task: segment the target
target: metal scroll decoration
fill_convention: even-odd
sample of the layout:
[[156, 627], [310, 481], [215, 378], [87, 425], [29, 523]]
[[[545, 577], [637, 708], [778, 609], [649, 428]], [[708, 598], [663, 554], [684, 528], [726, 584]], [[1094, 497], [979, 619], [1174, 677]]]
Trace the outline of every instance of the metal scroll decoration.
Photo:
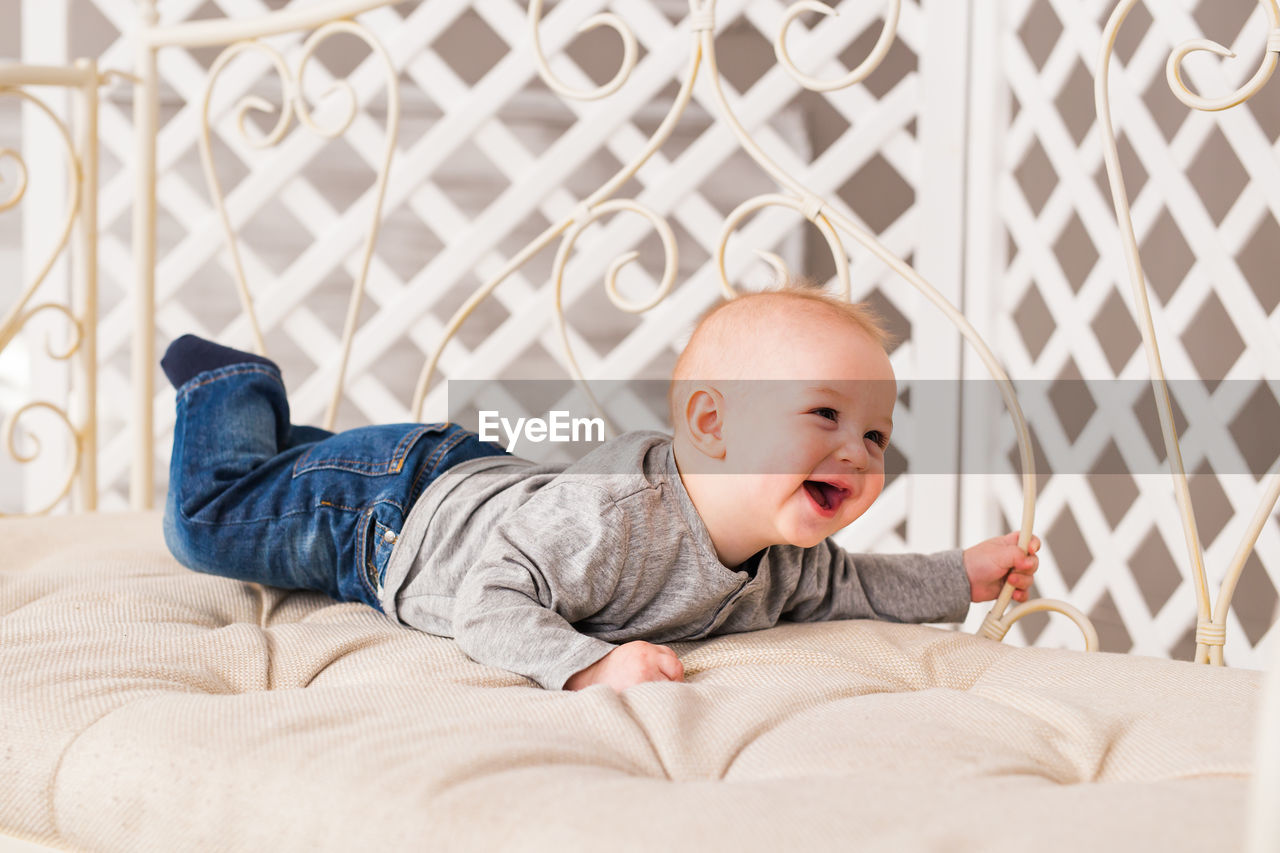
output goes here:
[[258, 96], [242, 98], [235, 110], [235, 125], [244, 142], [256, 150], [277, 146], [289, 131], [295, 113], [299, 123], [318, 135], [332, 140], [343, 135], [355, 120], [358, 110], [357, 98], [349, 82], [340, 79], [320, 100], [340, 93], [345, 103], [345, 115], [334, 126], [323, 127], [316, 122], [302, 90], [303, 73], [322, 43], [341, 32], [359, 37], [380, 58], [386, 70], [387, 123], [384, 150], [359, 269], [354, 281], [343, 328], [342, 345], [332, 394], [322, 425], [331, 429], [335, 421], [371, 260], [377, 241], [388, 180], [399, 131], [399, 100], [396, 69], [384, 47], [365, 27], [351, 20], [336, 20], [319, 27], [306, 41], [293, 71], [281, 54], [270, 45], [255, 39], [232, 43], [219, 55], [209, 71], [201, 112], [201, 155], [207, 183], [215, 203], [234, 268], [238, 295], [251, 327], [256, 352], [266, 355], [266, 349], [226, 204], [226, 198], [214, 166], [211, 148], [212, 125], [210, 115], [212, 91], [220, 74], [235, 57], [250, 50], [265, 54], [282, 82], [283, 94], [277, 122], [265, 136], [255, 137], [246, 123], [250, 111], [274, 113], [274, 106]]
[[[35, 107], [55, 128], [66, 157], [68, 196], [57, 240], [39, 264], [36, 273], [23, 287], [18, 297], [0, 320], [0, 350], [5, 349], [37, 313], [54, 313], [65, 319], [71, 331], [71, 342], [57, 350], [51, 338], [45, 341], [46, 354], [53, 360], [69, 360], [80, 351], [85, 337], [84, 325], [66, 305], [53, 302], [32, 303], [35, 295], [70, 242], [74, 224], [81, 211], [83, 198], [83, 168], [68, 127], [45, 102], [16, 86], [0, 85], [0, 97], [15, 97]], [[25, 452], [18, 447], [19, 422], [31, 412], [44, 411], [53, 416], [69, 433], [72, 454], [66, 474], [55, 494], [46, 504], [23, 514], [36, 515], [47, 513], [69, 494], [81, 469], [83, 451], [88, 437], [92, 435], [92, 426], [78, 428], [65, 408], [47, 401], [34, 401], [19, 407], [6, 418], [3, 427], [3, 440], [6, 451], [18, 464], [27, 464], [39, 459], [43, 449], [37, 433], [28, 431], [27, 439], [31, 449]], [[28, 167], [20, 152], [0, 148], [0, 159], [15, 164], [17, 175], [16, 185], [0, 198], [0, 213], [15, 209], [24, 199], [28, 186]], [[93, 496], [87, 493], [84, 497], [87, 506], [92, 507]]]
[[[1262, 529], [1280, 498], [1280, 471], [1274, 466], [1267, 476], [1268, 483], [1224, 576], [1216, 606], [1212, 603], [1207, 582], [1205, 564], [1151, 312], [1142, 265], [1121, 170], [1112, 121], [1108, 86], [1110, 62], [1119, 29], [1138, 0], [1122, 0], [1113, 12], [1104, 31], [1095, 80], [1095, 101], [1099, 123], [1103, 133], [1105, 161], [1116, 215], [1124, 248], [1134, 305], [1151, 376], [1160, 423], [1193, 577], [1197, 603], [1196, 662], [1222, 665], [1227, 621], [1231, 598], [1246, 561]], [[1263, 61], [1251, 79], [1235, 91], [1216, 98], [1205, 97], [1187, 88], [1182, 75], [1182, 62], [1192, 52], [1203, 51], [1222, 57], [1235, 56], [1228, 48], [1207, 39], [1194, 39], [1176, 46], [1166, 63], [1166, 77], [1173, 94], [1190, 108], [1207, 111], [1225, 110], [1247, 101], [1267, 83], [1275, 69], [1280, 48], [1280, 10], [1274, 0], [1260, 0], [1271, 26]]]
[[[641, 313], [661, 301], [672, 288], [676, 267], [676, 248], [673, 234], [663, 218], [634, 200], [609, 199], [665, 142], [689, 102], [695, 80], [704, 61], [721, 115], [744, 149], [787, 193], [769, 193], [745, 201], [727, 218], [715, 255], [717, 272], [724, 293], [731, 298], [736, 294], [725, 272], [724, 256], [730, 234], [750, 214], [766, 206], [781, 205], [799, 211], [822, 232], [832, 252], [843, 295], [850, 294], [848, 261], [837, 231], [852, 237], [935, 304], [971, 344], [995, 380], [1016, 427], [1025, 500], [1018, 544], [1024, 551], [1029, 547], [1034, 519], [1035, 477], [1029, 432], [1010, 381], [992, 352], [961, 312], [908, 265], [883, 246], [876, 237], [828, 205], [822, 199], [792, 178], [760, 149], [733, 113], [721, 89], [714, 42], [715, 0], [691, 0], [687, 21], [692, 36], [688, 69], [672, 107], [642, 151], [568, 215], [533, 240], [455, 312], [419, 377], [411, 410], [419, 420], [435, 369], [443, 350], [478, 305], [510, 274], [557, 237], [562, 238], [553, 269], [555, 312], [566, 361], [575, 379], [595, 404], [570, 344], [560, 299], [564, 269], [576, 239], [586, 225], [603, 216], [624, 210], [640, 214], [655, 227], [664, 244], [664, 275], [652, 298], [640, 304], [621, 298], [616, 283], [619, 270], [638, 256], [632, 251], [614, 260], [606, 276], [606, 292], [615, 306], [624, 311]], [[896, 35], [901, 0], [890, 0], [882, 31], [868, 58], [841, 79], [826, 82], [803, 74], [791, 61], [785, 42], [787, 28], [796, 17], [807, 11], [837, 16], [838, 11], [814, 0], [800, 0], [784, 15], [774, 43], [778, 60], [799, 83], [816, 91], [828, 91], [856, 84], [882, 63]], [[608, 83], [591, 91], [573, 90], [552, 76], [538, 37], [542, 0], [532, 0], [529, 10], [529, 24], [536, 62], [546, 84], [564, 97], [591, 99], [605, 97], [624, 85], [635, 63], [635, 38], [623, 22], [611, 14], [597, 15], [582, 25], [579, 31], [606, 25], [616, 30], [623, 41], [624, 56], [619, 69]], [[1015, 589], [1007, 583], [978, 632], [984, 636], [1001, 640], [1015, 621], [1030, 613], [1050, 610], [1066, 615], [1081, 629], [1088, 650], [1098, 649], [1097, 633], [1083, 612], [1064, 602], [1042, 599], [1026, 602], [1007, 610]], [[776, 255], [759, 253], [780, 274], [786, 274], [785, 264]]]

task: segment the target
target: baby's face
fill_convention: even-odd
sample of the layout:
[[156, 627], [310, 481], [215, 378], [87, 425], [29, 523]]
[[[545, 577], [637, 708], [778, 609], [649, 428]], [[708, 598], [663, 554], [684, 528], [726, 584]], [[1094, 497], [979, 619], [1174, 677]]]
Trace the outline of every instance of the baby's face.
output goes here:
[[732, 490], [743, 510], [740, 521], [746, 535], [761, 537], [755, 545], [788, 544], [809, 548], [848, 525], [866, 511], [883, 490], [885, 450], [891, 430], [897, 388], [889, 358], [877, 343], [846, 322], [832, 320], [806, 326], [802, 333], [791, 334], [785, 346], [760, 349], [760, 362], [752, 373], [763, 378], [733, 383], [725, 394], [725, 472], [738, 475], [712, 478], [717, 488]]

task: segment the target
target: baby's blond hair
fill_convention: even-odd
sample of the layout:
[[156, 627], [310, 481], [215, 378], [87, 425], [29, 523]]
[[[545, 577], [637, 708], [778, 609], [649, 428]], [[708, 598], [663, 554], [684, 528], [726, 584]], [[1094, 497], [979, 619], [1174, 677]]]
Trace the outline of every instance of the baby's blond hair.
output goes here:
[[669, 412], [674, 426], [678, 424], [677, 399], [681, 385], [690, 380], [749, 378], [745, 377], [707, 375], [710, 353], [722, 348], [732, 323], [736, 332], [750, 334], [753, 323], [768, 320], [760, 316], [761, 310], [777, 304], [807, 309], [850, 323], [887, 352], [893, 339], [879, 315], [866, 303], [852, 303], [818, 289], [809, 279], [793, 278], [777, 289], [743, 294], [732, 299], [723, 299], [703, 313], [674, 367], [668, 395]]

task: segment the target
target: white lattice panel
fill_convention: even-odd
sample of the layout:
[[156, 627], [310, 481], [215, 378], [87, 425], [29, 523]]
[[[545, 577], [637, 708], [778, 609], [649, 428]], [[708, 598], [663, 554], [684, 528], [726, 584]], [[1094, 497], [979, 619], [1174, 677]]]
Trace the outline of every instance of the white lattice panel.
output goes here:
[[[415, 374], [455, 308], [535, 234], [562, 217], [642, 148], [664, 114], [688, 63], [687, 9], [620, 0], [610, 6], [636, 33], [641, 57], [628, 86], [603, 101], [562, 100], [548, 92], [531, 61], [524, 6], [500, 0], [472, 4], [432, 0], [372, 11], [360, 19], [390, 52], [399, 74], [405, 115], [338, 426], [406, 418]], [[279, 104], [279, 83], [268, 63], [253, 55], [232, 61], [213, 92], [214, 152], [268, 349], [285, 367], [297, 421], [317, 421], [324, 410], [349, 285], [356, 271], [385, 130], [385, 93], [380, 72], [365, 50], [334, 40], [303, 85], [315, 99], [338, 77], [351, 81], [360, 106], [350, 130], [337, 142], [295, 129], [275, 148], [254, 152], [236, 129], [229, 108], [249, 93]], [[958, 241], [921, 245], [921, 229], [960, 204], [955, 96], [926, 120], [919, 56], [929, 45], [951, 45], [947, 11], [928, 17], [908, 2], [889, 61], [864, 84], [822, 96], [805, 91], [773, 61], [770, 42], [785, 5], [758, 1], [726, 3], [716, 10], [721, 71], [736, 113], [769, 156], [838, 211], [871, 228], [893, 252], [941, 275], [932, 283], [956, 299]], [[587, 229], [568, 268], [564, 296], [576, 354], [588, 377], [665, 377], [693, 317], [719, 295], [710, 258], [726, 213], [745, 198], [775, 188], [719, 122], [703, 68], [691, 108], [671, 139], [617, 195], [636, 198], [668, 219], [680, 243], [678, 287], [667, 301], [639, 318], [619, 313], [604, 299], [601, 282], [608, 262], [631, 247], [641, 250], [641, 266], [622, 285], [632, 296], [652, 291], [663, 266], [657, 238], [638, 216], [617, 215]], [[247, 347], [248, 329], [235, 301], [229, 261], [199, 166], [197, 113], [207, 70], [219, 51], [166, 48], [158, 65], [165, 91], [157, 152], [159, 178], [158, 350], [177, 334], [192, 330]], [[444, 377], [565, 375], [551, 321], [550, 248], [501, 285], [445, 352], [440, 367]], [[131, 124], [126, 90], [103, 106], [103, 394], [104, 405], [125, 400], [130, 309], [123, 297], [131, 279], [129, 237]], [[906, 342], [894, 355], [900, 373], [913, 375], [921, 347], [948, 355], [930, 376], [954, 373], [956, 337], [913, 291], [849, 240], [856, 299], [871, 296], [881, 304]], [[829, 279], [835, 270], [818, 235], [797, 215], [773, 208], [749, 220], [729, 244], [729, 274], [753, 288], [772, 276], [749, 249], [777, 250], [794, 270]], [[863, 60], [881, 27], [878, 7], [848, 3], [839, 18], [794, 27], [789, 43], [807, 71], [834, 78]], [[911, 500], [906, 479], [895, 484], [854, 538], [890, 547], [951, 545], [951, 522], [905, 526], [909, 512], [933, 508], [953, 518], [953, 490], [922, 490]], [[616, 66], [613, 37], [604, 30], [551, 55], [552, 69], [568, 84], [583, 87], [607, 80]], [[122, 408], [104, 411], [104, 482], [115, 487], [114, 505], [123, 503], [129, 447]], [[542, 31], [548, 53], [603, 4], [563, 2], [545, 13]], [[162, 3], [162, 21], [260, 14], [268, 3]], [[74, 13], [100, 15], [119, 33], [131, 27], [134, 10], [126, 0], [74, 0]], [[942, 142], [955, 180], [926, 186], [922, 146]], [[172, 394], [155, 400], [158, 469], [163, 472]], [[99, 45], [104, 67], [131, 66], [128, 40], [118, 36]], [[942, 53], [931, 72], [950, 81], [961, 56]], [[296, 57], [305, 33], [271, 40], [286, 58]], [[924, 124], [936, 142], [921, 141]]]
[[[1036, 527], [1047, 542], [1037, 583], [1041, 593], [1071, 601], [1091, 615], [1106, 650], [1190, 658], [1194, 649], [1195, 603], [1187, 553], [1155, 420], [1148, 368], [1134, 317], [1093, 103], [1094, 67], [1112, 3], [1093, 0], [1012, 0], [979, 15], [975, 53], [996, 59], [974, 76], [987, 78], [987, 100], [974, 105], [991, 111], [989, 138], [976, 140], [971, 172], [991, 183], [990, 203], [977, 205], [971, 242], [970, 298], [989, 316], [1012, 376], [1044, 380], [1056, 418], [1036, 435], [1050, 458], [1074, 450], [1078, 459], [1042, 480]], [[1280, 185], [1274, 150], [1279, 128], [1274, 84], [1246, 106], [1218, 114], [1189, 110], [1175, 99], [1165, 80], [1165, 63], [1175, 43], [1204, 35], [1231, 46], [1242, 58], [1220, 67], [1197, 56], [1187, 61], [1192, 85], [1209, 94], [1227, 93], [1255, 72], [1269, 31], [1259, 3], [1214, 1], [1141, 3], [1121, 28], [1110, 92], [1124, 172], [1151, 293], [1158, 341], [1177, 404], [1192, 416], [1181, 442], [1213, 593], [1262, 494], [1261, 476], [1275, 461], [1275, 443], [1242, 436], [1241, 430], [1280, 422], [1275, 392], [1257, 381], [1277, 376], [1280, 286], [1274, 274]], [[1226, 650], [1229, 664], [1262, 665], [1256, 649], [1274, 611], [1280, 579], [1280, 527], [1272, 516], [1236, 591]], [[1073, 627], [1042, 620], [1024, 625], [1021, 641], [1071, 645]], [[1003, 516], [1016, 519], [1021, 510], [1017, 479], [1009, 477], [992, 483]], [[1097, 405], [1098, 393], [1132, 401], [1130, 411]], [[1003, 435], [997, 453], [1011, 448], [1011, 433]], [[986, 522], [980, 516], [966, 520], [966, 530]]]
[[[1139, 399], [1147, 374], [1130, 308], [1092, 107], [1092, 67], [1110, 4], [1089, 0], [904, 3], [897, 41], [884, 65], [862, 84], [823, 95], [805, 91], [774, 62], [770, 43], [786, 5], [772, 0], [738, 0], [717, 8], [717, 51], [731, 106], [766, 153], [835, 210], [866, 226], [966, 312], [1014, 377], [1060, 381], [1047, 405], [1069, 409], [1058, 426], [1036, 422], [1038, 441], [1083, 456], [1079, 471], [1042, 476], [1036, 530], [1046, 541], [1038, 591], [1090, 612], [1108, 649], [1187, 658], [1194, 613], [1181, 534], [1150, 417], [1116, 432], [1069, 394], [1072, 377], [1128, 380]], [[670, 105], [690, 52], [686, 7], [633, 0], [560, 2], [545, 13], [541, 32], [555, 74], [574, 87], [603, 84], [617, 69], [616, 36], [603, 29], [563, 46], [580, 20], [609, 8], [635, 32], [640, 59], [628, 85], [603, 101], [564, 100], [547, 91], [531, 60], [524, 6], [503, 0], [426, 0], [360, 16], [394, 59], [404, 106], [399, 145], [337, 425], [407, 418], [416, 373], [455, 309], [535, 235], [562, 218], [645, 145]], [[1161, 71], [1171, 45], [1205, 30], [1247, 57], [1237, 66], [1190, 65], [1196, 85], [1220, 91], [1252, 72], [1266, 32], [1252, 4], [1169, 1], [1152, 20], [1139, 6], [1121, 36], [1113, 94], [1135, 219], [1155, 293], [1159, 338], [1171, 376], [1209, 376], [1194, 403], [1221, 414], [1219, 436], [1247, 412], [1266, 419], [1275, 395], [1232, 396], [1236, 378], [1273, 377], [1276, 366], [1275, 204], [1274, 145], [1280, 121], [1264, 97], [1220, 117], [1190, 112], [1169, 95]], [[237, 58], [214, 91], [214, 154], [270, 353], [284, 365], [299, 422], [322, 417], [386, 131], [383, 73], [354, 40], [338, 38], [320, 51], [304, 90], [316, 101], [334, 80], [349, 80], [360, 104], [349, 132], [333, 142], [296, 128], [275, 149], [250, 150], [228, 110], [247, 94], [279, 104], [280, 82], [261, 56]], [[663, 269], [658, 237], [639, 217], [621, 214], [589, 227], [569, 264], [564, 295], [576, 356], [589, 377], [664, 377], [694, 315], [718, 295], [712, 256], [724, 216], [744, 199], [775, 188], [719, 122], [703, 67], [691, 107], [666, 145], [614, 196], [639, 199], [671, 223], [680, 249], [676, 291], [646, 315], [622, 315], [605, 298], [601, 282], [608, 263], [632, 247], [642, 254], [622, 282], [630, 296], [651, 293]], [[165, 89], [159, 138], [158, 352], [171, 337], [194, 330], [247, 346], [250, 333], [235, 300], [229, 259], [198, 161], [198, 106], [216, 49], [164, 49], [159, 58]], [[102, 411], [104, 507], [124, 506], [130, 447], [125, 425], [129, 378], [132, 117], [127, 87], [109, 94], [101, 114]], [[929, 549], [975, 540], [1018, 526], [1022, 496], [1016, 477], [916, 476], [896, 479], [845, 544]], [[443, 353], [443, 377], [563, 375], [548, 286], [551, 246], [502, 284]], [[933, 307], [847, 237], [855, 298], [872, 297], [905, 342], [893, 354], [900, 376], [947, 379], [961, 375], [959, 337]], [[23, 55], [46, 61], [91, 52], [104, 68], [131, 68], [132, 0], [25, 0]], [[1210, 428], [1184, 438], [1209, 566], [1221, 568], [1260, 490], [1256, 477], [1213, 473], [1263, 464], [1238, 457]], [[793, 269], [829, 282], [835, 271], [820, 235], [798, 215], [774, 207], [748, 221], [729, 243], [729, 274], [753, 287], [771, 278], [749, 249], [777, 250]], [[881, 5], [846, 1], [838, 18], [802, 17], [788, 44], [808, 72], [834, 78], [866, 57], [880, 29]], [[1229, 630], [1229, 663], [1250, 665], [1276, 598], [1280, 542], [1272, 519], [1241, 584]], [[285, 4], [254, 0], [165, 1], [161, 20], [254, 15]], [[1065, 619], [1016, 625], [1012, 641], [1078, 647], [1080, 638]], [[959, 413], [914, 399], [899, 412], [901, 422], [958, 423]], [[972, 423], [962, 441], [994, 441], [998, 459], [1012, 446], [1009, 424]], [[163, 477], [172, 395], [155, 399], [157, 467]], [[270, 40], [294, 63], [306, 33]], [[68, 45], [58, 29], [62, 10], [77, 22]], [[986, 377], [966, 350], [964, 376]], [[1120, 462], [1143, 474], [1102, 474]]]

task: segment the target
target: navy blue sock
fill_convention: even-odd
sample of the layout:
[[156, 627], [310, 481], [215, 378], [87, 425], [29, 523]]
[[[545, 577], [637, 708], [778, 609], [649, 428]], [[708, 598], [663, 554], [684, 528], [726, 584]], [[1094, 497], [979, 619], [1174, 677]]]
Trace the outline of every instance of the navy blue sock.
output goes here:
[[175, 389], [186, 383], [189, 379], [202, 372], [233, 364], [256, 363], [277, 367], [274, 362], [256, 354], [240, 351], [188, 334], [180, 337], [170, 344], [160, 363], [163, 371]]

